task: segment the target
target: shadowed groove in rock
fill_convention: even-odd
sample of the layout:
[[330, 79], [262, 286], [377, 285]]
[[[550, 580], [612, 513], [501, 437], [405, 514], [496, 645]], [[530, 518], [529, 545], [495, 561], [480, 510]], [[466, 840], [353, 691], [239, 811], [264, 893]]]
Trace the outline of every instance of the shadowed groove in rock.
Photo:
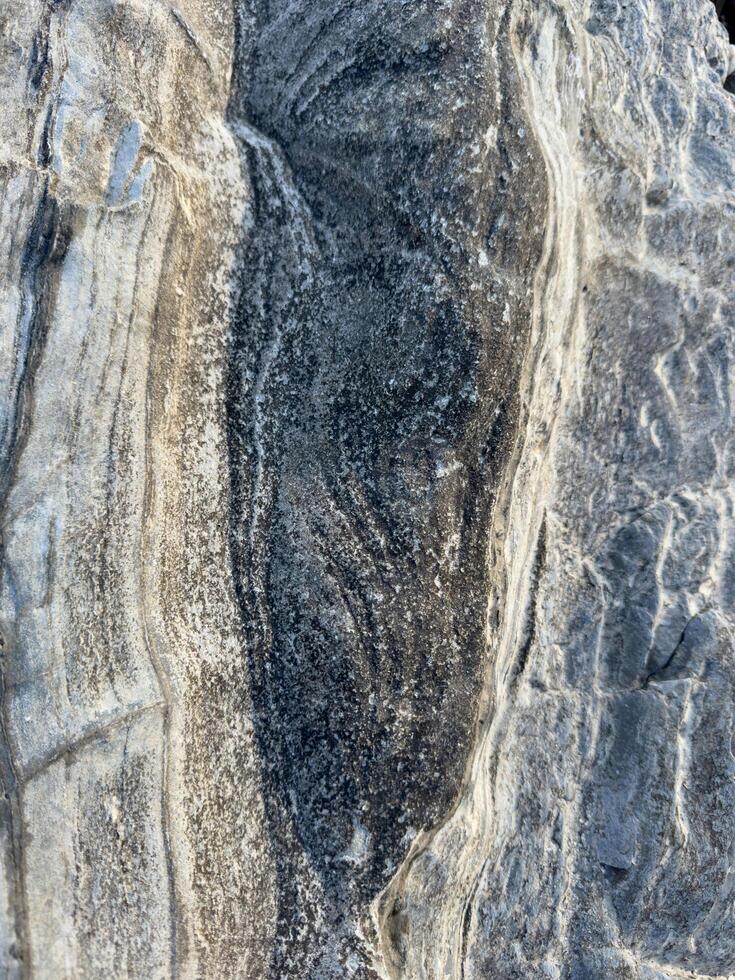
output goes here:
[[734, 0], [711, 0], [715, 5], [718, 16], [727, 29], [731, 43], [735, 45], [735, 4]]

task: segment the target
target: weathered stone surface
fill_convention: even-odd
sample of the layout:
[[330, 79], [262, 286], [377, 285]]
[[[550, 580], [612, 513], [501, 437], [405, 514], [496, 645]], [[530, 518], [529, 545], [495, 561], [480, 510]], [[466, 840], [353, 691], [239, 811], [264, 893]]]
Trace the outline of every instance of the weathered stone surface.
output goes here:
[[735, 322], [735, 51], [709, 0], [448, 0], [440, 3], [313, 0], [0, 0], [2, 330], [0, 344], [1, 641], [0, 964], [7, 977], [488, 978], [723, 978], [735, 975], [735, 718], [732, 352]]

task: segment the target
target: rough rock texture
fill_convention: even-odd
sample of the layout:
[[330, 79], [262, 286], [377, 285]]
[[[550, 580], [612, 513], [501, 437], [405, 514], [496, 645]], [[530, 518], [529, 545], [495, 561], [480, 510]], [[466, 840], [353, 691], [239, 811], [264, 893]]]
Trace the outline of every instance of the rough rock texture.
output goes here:
[[706, 0], [141, 0], [0, 0], [0, 250], [0, 525], [1, 529], [0, 968], [10, 978], [500, 978], [723, 978], [735, 975], [735, 450], [731, 388], [735, 311], [735, 50]]

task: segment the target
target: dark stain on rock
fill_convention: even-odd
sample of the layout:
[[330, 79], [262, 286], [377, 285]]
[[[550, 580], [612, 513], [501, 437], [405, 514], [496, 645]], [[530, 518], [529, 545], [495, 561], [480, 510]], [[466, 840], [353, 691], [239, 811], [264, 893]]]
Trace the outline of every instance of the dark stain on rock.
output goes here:
[[[241, 22], [230, 119], [241, 138], [253, 185], [253, 234], [244, 228], [236, 315], [232, 325], [228, 390], [232, 566], [248, 642], [255, 725], [280, 891], [279, 937], [272, 966], [275, 975], [339, 975], [326, 950], [361, 957], [350, 918], [384, 886], [407, 851], [412, 834], [439, 821], [458, 791], [471, 745], [483, 674], [488, 539], [495, 493], [515, 437], [518, 415], [517, 387], [528, 325], [528, 290], [541, 253], [545, 171], [509, 83], [498, 95], [488, 63], [491, 31], [507, 31], [506, 18], [494, 22], [481, 2], [463, 0], [452, 7], [457, 27], [445, 32], [442, 15], [395, 4], [395, 18], [383, 6], [317, 3], [306, 13], [278, 3], [263, 7], [251, 35]], [[540, 216], [529, 224], [499, 221], [506, 209]], [[516, 67], [506, 52], [500, 70], [513, 80]], [[494, 126], [501, 134], [495, 143], [484, 142]], [[527, 160], [522, 176], [510, 161]]]

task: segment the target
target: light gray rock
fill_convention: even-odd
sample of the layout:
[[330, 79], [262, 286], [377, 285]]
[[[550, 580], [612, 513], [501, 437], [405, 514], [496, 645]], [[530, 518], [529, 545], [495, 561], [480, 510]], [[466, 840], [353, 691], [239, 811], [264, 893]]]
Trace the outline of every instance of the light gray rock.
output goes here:
[[735, 975], [735, 718], [732, 350], [735, 339], [735, 52], [710, 0], [360, 0], [0, 0], [3, 104], [0, 114], [0, 489], [1, 497], [0, 968], [7, 977], [391, 978], [438, 980], [725, 978]]

